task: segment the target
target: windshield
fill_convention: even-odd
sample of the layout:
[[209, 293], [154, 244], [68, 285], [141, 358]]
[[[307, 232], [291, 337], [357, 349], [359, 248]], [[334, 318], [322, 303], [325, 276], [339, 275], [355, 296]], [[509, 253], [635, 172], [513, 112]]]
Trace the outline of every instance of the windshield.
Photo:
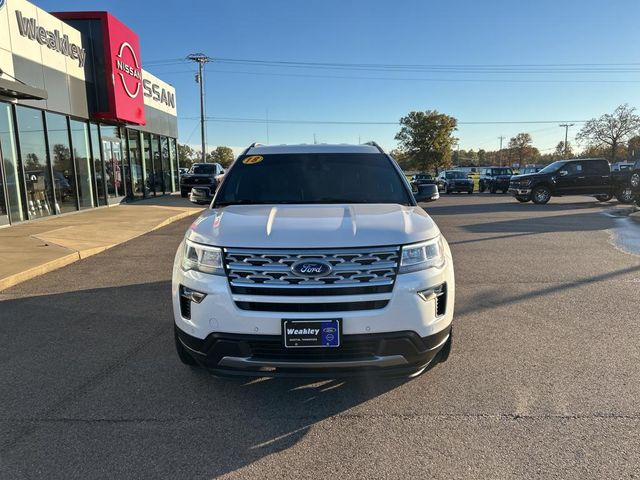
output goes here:
[[271, 154], [259, 156], [240, 157], [229, 171], [216, 197], [214, 206], [221, 206], [233, 204], [316, 204], [339, 203], [383, 203], [413, 205], [413, 201], [405, 184], [389, 158], [382, 154], [328, 153], [314, 154]]
[[459, 172], [456, 171], [452, 172], [446, 172], [446, 178], [449, 179], [467, 179], [467, 175], [463, 172]]
[[568, 162], [565, 161], [557, 161], [548, 165], [538, 172], [541, 173], [550, 173], [556, 171], [562, 166]]
[[513, 172], [511, 168], [496, 168], [498, 169], [493, 169], [493, 174], [496, 175], [513, 175]]
[[195, 174], [201, 175], [208, 174], [213, 174], [216, 172], [215, 165], [211, 164], [201, 164], [199, 165], [193, 165], [191, 168], [190, 173]]
[[432, 176], [430, 175], [418, 175], [417, 174], [416, 179], [421, 180], [425, 180], [432, 179]]

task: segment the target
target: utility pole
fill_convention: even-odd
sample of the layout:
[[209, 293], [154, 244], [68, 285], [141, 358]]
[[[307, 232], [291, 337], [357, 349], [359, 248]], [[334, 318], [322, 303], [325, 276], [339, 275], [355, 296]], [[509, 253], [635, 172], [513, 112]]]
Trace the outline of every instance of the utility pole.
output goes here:
[[498, 138], [500, 142], [499, 152], [498, 156], [499, 158], [500, 166], [502, 166], [502, 153], [503, 140], [507, 138], [503, 136], [499, 136]]
[[205, 116], [204, 87], [204, 64], [205, 64], [213, 60], [205, 54], [199, 53], [187, 55], [187, 59], [198, 63], [198, 72], [196, 75], [196, 82], [199, 83], [200, 89], [200, 106], [201, 138], [202, 158], [202, 162], [206, 162], [206, 139]]
[[568, 138], [568, 128], [575, 125], [574, 123], [569, 124], [565, 123], [566, 124], [562, 124], [558, 125], [565, 128], [565, 132], [564, 151], [564, 158], [566, 159], [568, 156], [568, 144], [567, 146]]

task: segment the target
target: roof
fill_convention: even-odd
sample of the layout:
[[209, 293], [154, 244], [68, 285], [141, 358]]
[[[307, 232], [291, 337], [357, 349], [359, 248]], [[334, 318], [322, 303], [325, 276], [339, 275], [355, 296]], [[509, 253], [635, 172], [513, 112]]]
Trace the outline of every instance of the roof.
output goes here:
[[308, 144], [286, 145], [279, 145], [267, 146], [258, 144], [247, 151], [246, 154], [282, 154], [305, 153], [352, 153], [375, 154], [379, 154], [380, 150], [375, 146], [367, 144], [356, 145], [344, 144]]

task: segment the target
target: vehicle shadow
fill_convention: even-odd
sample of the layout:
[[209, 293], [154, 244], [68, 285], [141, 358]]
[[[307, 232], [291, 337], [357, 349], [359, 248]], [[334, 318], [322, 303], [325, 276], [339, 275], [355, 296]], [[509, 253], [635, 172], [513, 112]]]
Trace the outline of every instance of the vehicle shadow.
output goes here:
[[164, 281], [11, 299], [0, 302], [0, 338], [6, 347], [0, 354], [0, 458], [0, 478], [30, 478], [47, 471], [47, 478], [156, 478], [170, 476], [184, 478], [214, 478], [247, 466], [273, 453], [290, 448], [302, 440], [311, 428], [400, 386], [408, 380], [374, 377], [323, 380], [285, 379], [217, 378], [202, 370], [180, 364], [174, 351], [170, 282]]
[[523, 218], [512, 220], [506, 220], [493, 222], [464, 225], [462, 228], [467, 231], [474, 233], [504, 233], [513, 234], [514, 236], [539, 233], [593, 231], [600, 231], [609, 229], [615, 226], [615, 218], [595, 212], [585, 212], [563, 215], [551, 215], [542, 217], [538, 216], [534, 218]]
[[581, 209], [590, 209], [597, 208], [606, 209], [618, 204], [615, 201], [602, 203], [597, 201], [592, 201], [588, 200], [580, 202], [562, 203], [549, 203], [545, 205], [536, 205], [531, 202], [527, 203], [520, 203], [506, 195], [495, 194], [478, 194], [487, 197], [487, 199], [497, 197], [502, 198], [506, 201], [499, 203], [494, 202], [480, 203], [466, 203], [443, 205], [438, 205], [437, 202], [428, 204], [425, 208], [430, 215], [468, 215], [488, 213], [511, 212], [554, 212]]

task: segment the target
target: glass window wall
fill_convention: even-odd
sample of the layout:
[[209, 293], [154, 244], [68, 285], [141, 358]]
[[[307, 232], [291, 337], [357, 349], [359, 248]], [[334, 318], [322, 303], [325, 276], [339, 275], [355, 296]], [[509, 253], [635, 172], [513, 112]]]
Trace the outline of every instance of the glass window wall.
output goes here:
[[13, 126], [12, 108], [10, 104], [6, 103], [0, 102], [0, 202], [4, 206], [0, 208], [0, 224], [5, 224], [9, 222], [17, 222], [25, 220], [25, 214], [22, 203], [21, 196], [21, 184], [18, 165], [17, 151], [15, 141], [15, 130]]
[[156, 135], [151, 135], [151, 147], [153, 159], [154, 177], [154, 191], [158, 194], [162, 194], [164, 191], [164, 181], [161, 157], [160, 144], [160, 138]]
[[56, 203], [56, 213], [64, 213], [74, 211], [78, 209], [77, 200], [77, 191], [75, 169], [71, 155], [69, 139], [69, 133], [66, 116], [47, 112], [45, 116], [46, 120], [49, 146], [49, 154], [52, 161], [54, 191]]
[[92, 123], [90, 126], [90, 134], [92, 149], [92, 157], [93, 171], [95, 175], [96, 184], [97, 202], [96, 202], [98, 206], [106, 205], [106, 193], [105, 186], [104, 167], [101, 152], [102, 154], [102, 145], [100, 141], [98, 125]]
[[87, 123], [75, 120], [70, 121], [73, 152], [73, 156], [75, 163], [77, 175], [77, 185], [80, 209], [95, 207], [93, 190], [92, 186], [93, 182], [89, 145], [89, 133]]
[[175, 192], [179, 189], [179, 175], [178, 164], [176, 143], [176, 139], [170, 138], [169, 141], [169, 148], [173, 180], [172, 191]]
[[22, 106], [16, 106], [17, 126], [21, 161], [24, 169], [28, 208], [28, 217], [33, 218], [49, 216], [54, 214], [54, 200], [50, 168], [47, 158], [46, 145], [42, 111]]
[[105, 165], [107, 185], [107, 193], [110, 198], [119, 198], [127, 195], [126, 183], [124, 177], [124, 168], [123, 141], [119, 127], [105, 125], [101, 125], [102, 149]]
[[167, 137], [161, 137], [161, 142], [162, 164], [164, 184], [164, 192], [168, 193], [172, 191], [172, 175], [170, 163], [168, 141]]
[[130, 184], [133, 197], [140, 197], [144, 196], [143, 169], [140, 145], [140, 132], [136, 130], [128, 130], [129, 167], [130, 171], [128, 177], [130, 177]]

